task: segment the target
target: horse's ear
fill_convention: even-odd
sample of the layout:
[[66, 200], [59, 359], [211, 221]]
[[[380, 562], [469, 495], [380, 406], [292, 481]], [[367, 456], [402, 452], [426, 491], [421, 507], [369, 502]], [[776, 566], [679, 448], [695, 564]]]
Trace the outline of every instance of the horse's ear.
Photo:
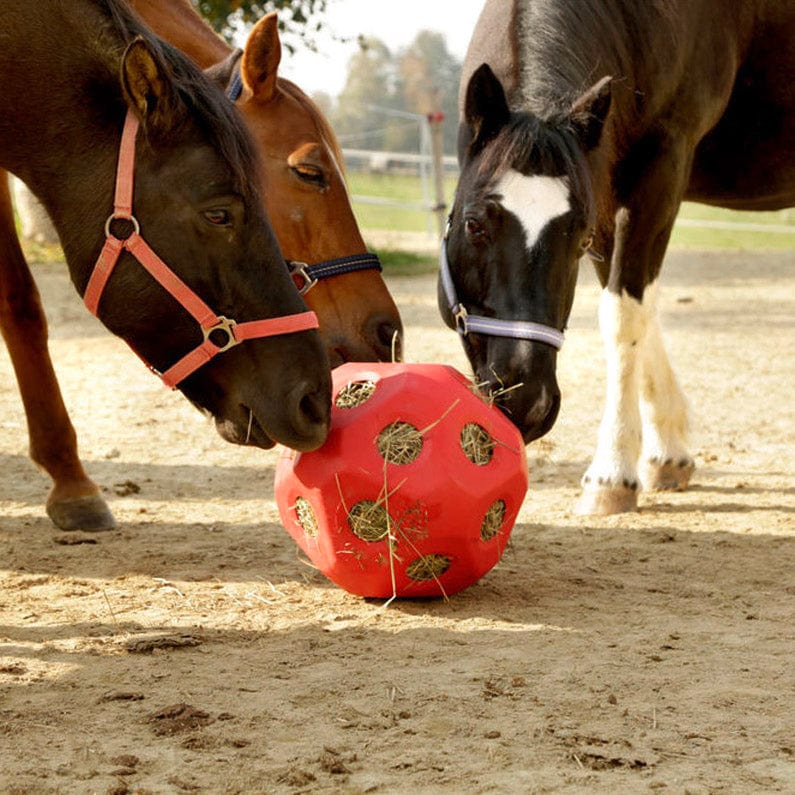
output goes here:
[[577, 99], [573, 103], [570, 113], [571, 122], [586, 151], [594, 149], [600, 142], [604, 126], [610, 110], [612, 101], [611, 76], [606, 76], [601, 79]]
[[241, 63], [241, 75], [244, 85], [250, 90], [257, 101], [266, 102], [272, 98], [276, 87], [277, 73], [281, 58], [281, 45], [278, 32], [278, 24], [276, 12], [265, 15], [254, 27], [247, 40]]
[[510, 112], [502, 85], [489, 66], [484, 63], [472, 74], [467, 87], [464, 109], [465, 120], [471, 131], [470, 149], [479, 149], [495, 136], [510, 119]]
[[182, 104], [173, 88], [170, 80], [163, 68], [142, 37], [137, 37], [127, 47], [122, 57], [121, 70], [121, 81], [126, 100], [140, 119], [143, 127], [149, 133], [166, 132], [173, 128], [176, 119], [181, 117]]

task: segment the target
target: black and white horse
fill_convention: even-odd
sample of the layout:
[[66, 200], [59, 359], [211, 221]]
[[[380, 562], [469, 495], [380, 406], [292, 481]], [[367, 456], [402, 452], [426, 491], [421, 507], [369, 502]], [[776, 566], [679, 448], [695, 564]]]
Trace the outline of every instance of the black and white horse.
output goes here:
[[607, 357], [607, 397], [595, 455], [584, 477], [580, 512], [607, 513], [636, 509], [639, 485], [654, 489], [685, 488], [695, 466], [686, 446], [686, 404], [665, 352], [655, 311], [658, 277], [674, 221], [683, 198], [736, 209], [767, 210], [795, 205], [795, 2], [790, 0], [487, 0], [470, 43], [462, 77], [459, 140], [460, 178], [442, 251], [439, 301], [444, 320], [459, 331], [477, 378], [488, 386], [529, 443], [554, 425], [560, 403], [555, 362], [573, 299], [579, 258], [588, 253], [604, 287], [598, 316]]

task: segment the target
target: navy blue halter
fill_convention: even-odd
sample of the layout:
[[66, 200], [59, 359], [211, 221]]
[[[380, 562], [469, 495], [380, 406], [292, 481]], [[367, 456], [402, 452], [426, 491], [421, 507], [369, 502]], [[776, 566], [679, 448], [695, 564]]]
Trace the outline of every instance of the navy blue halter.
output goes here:
[[[333, 259], [310, 265], [303, 262], [287, 261], [287, 265], [299, 291], [302, 295], [309, 291], [319, 280], [362, 270], [373, 270], [382, 271], [382, 266], [377, 255], [373, 253], [363, 253]], [[241, 95], [243, 86], [238, 59], [225, 93], [231, 102], [236, 102]]]

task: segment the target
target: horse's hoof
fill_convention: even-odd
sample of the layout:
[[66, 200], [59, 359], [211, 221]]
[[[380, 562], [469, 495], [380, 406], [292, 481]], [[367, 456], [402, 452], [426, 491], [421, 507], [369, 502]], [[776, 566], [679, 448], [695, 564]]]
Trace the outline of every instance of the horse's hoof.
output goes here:
[[663, 462], [655, 459], [648, 460], [645, 464], [642, 476], [644, 488], [657, 491], [680, 491], [686, 489], [695, 468], [694, 460], [687, 457], [676, 461], [670, 459]]
[[65, 531], [79, 531], [97, 532], [115, 529], [117, 525], [114, 517], [103, 498], [99, 494], [91, 495], [48, 502], [46, 509], [49, 517], [58, 528]]
[[586, 486], [575, 506], [575, 513], [582, 515], [608, 515], [612, 514], [637, 511], [637, 488], [633, 489], [625, 486]]

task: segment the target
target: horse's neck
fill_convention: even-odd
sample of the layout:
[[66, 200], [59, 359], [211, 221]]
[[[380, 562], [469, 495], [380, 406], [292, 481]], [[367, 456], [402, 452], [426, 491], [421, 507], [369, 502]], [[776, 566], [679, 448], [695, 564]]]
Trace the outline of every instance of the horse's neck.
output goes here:
[[179, 49], [191, 58], [200, 68], [205, 69], [225, 59], [232, 50], [197, 13], [189, 0], [128, 0], [154, 33]]
[[[85, 12], [73, 21], [66, 3], [33, 4], [20, 0], [4, 1], [4, 22], [14, 33], [17, 42], [0, 48], [0, 166], [22, 179], [50, 213], [66, 250], [68, 241], [73, 251], [87, 251], [101, 238], [101, 228], [110, 207], [124, 105], [118, 81], [119, 66], [117, 54], [100, 55], [97, 42], [114, 33], [99, 14], [93, 15], [98, 6], [84, 2]], [[113, 48], [120, 54], [123, 44], [119, 36]], [[115, 85], [116, 96], [107, 93]]]

